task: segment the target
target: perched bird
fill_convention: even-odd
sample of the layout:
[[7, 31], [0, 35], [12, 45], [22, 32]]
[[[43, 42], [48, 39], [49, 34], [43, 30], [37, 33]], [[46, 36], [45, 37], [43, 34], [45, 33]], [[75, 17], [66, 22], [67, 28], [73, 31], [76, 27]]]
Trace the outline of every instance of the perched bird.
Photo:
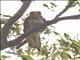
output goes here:
[[[26, 18], [24, 22], [24, 33], [27, 32], [32, 31], [30, 30], [34, 30], [32, 29], [38, 26], [44, 22], [45, 22], [45, 20], [42, 16], [40, 11], [33, 11], [31, 12], [30, 13], [29, 17]], [[39, 51], [41, 46], [41, 41], [40, 36], [41, 32], [45, 29], [42, 29], [42, 31], [36, 32], [32, 34], [27, 38], [26, 39], [28, 43], [28, 46], [32, 48], [37, 48]]]

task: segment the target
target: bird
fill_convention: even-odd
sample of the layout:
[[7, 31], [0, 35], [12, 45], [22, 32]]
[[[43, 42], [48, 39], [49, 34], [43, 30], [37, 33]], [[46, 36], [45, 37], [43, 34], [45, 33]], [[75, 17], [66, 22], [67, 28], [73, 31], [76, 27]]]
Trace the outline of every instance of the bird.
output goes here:
[[[31, 14], [24, 20], [24, 31], [23, 29], [24, 33], [29, 32], [32, 30], [34, 30], [32, 29], [40, 25], [44, 22], [46, 21], [42, 16], [40, 11], [33, 11], [29, 13]], [[42, 32], [42, 30], [43, 32], [45, 28], [40, 31], [36, 32], [32, 34], [28, 37], [26, 39], [29, 47], [38, 49], [39, 50], [40, 50], [41, 44], [41, 40], [40, 35]]]

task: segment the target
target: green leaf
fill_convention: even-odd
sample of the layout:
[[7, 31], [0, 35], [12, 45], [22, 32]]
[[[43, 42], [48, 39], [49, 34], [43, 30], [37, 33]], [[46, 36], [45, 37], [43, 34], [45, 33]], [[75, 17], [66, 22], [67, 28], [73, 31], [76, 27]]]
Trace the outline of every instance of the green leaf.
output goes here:
[[43, 55], [47, 56], [48, 54], [47, 45], [44, 45], [41, 49], [40, 53], [43, 57]]
[[56, 49], [56, 44], [53, 44], [54, 51], [53, 49], [54, 52], [57, 48]]
[[68, 60], [70, 58], [69, 54], [65, 53], [63, 53], [60, 55], [62, 59], [64, 59]]
[[44, 32], [44, 34], [48, 34], [48, 35], [52, 32], [51, 29], [50, 29], [47, 27]]
[[69, 34], [64, 33], [64, 36], [68, 41], [69, 37], [70, 39]]
[[20, 57], [22, 54], [23, 54], [22, 49], [18, 49], [18, 51], [17, 52]]
[[57, 53], [56, 53], [52, 55], [52, 60], [56, 60], [55, 59], [57, 55]]
[[16, 26], [12, 27], [11, 31], [12, 29], [12, 33], [16, 32], [17, 35], [20, 35], [20, 28], [17, 24]]
[[26, 52], [29, 56], [30, 55], [31, 49], [32, 48], [27, 48]]
[[48, 5], [47, 4], [43, 4], [43, 6], [48, 8]]
[[55, 4], [51, 2], [49, 3], [55, 7], [58, 6], [56, 5]]
[[66, 53], [69, 58], [71, 59], [73, 58], [69, 55], [71, 54]]
[[55, 35], [61, 35], [55, 31], [53, 31]]
[[31, 56], [27, 55], [23, 55], [20, 57], [24, 60], [33, 60], [33, 58]]
[[50, 7], [53, 8], [53, 6]]

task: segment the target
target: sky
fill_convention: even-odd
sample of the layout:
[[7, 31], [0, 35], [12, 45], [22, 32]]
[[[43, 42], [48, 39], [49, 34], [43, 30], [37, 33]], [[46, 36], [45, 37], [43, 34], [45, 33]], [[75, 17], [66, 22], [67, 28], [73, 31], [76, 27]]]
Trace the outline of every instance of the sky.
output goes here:
[[[34, 1], [36, 2], [32, 2], [28, 9], [26, 11], [24, 15], [25, 17], [27, 13], [28, 14], [32, 11], [41, 11], [43, 17], [47, 20], [51, 20], [60, 12], [64, 9], [67, 4], [67, 1], [62, 1], [64, 2], [60, 1], [55, 1], [57, 2], [53, 1], [53, 2], [58, 6], [53, 9], [56, 11], [52, 11], [43, 6], [43, 3], [49, 4], [51, 2], [47, 1]], [[70, 20], [66, 21], [62, 21], [52, 25], [55, 27], [55, 31], [56, 31], [61, 34], [66, 33], [67, 33], [71, 35], [76, 36], [76, 34], [79, 34], [80, 34], [80, 29], [79, 25], [80, 27], [80, 19], [78, 20], [72, 21], [74, 20], [68, 21]], [[9, 15], [13, 16], [20, 8], [22, 4], [22, 2], [18, 1], [1, 1], [1, 14]], [[73, 7], [75, 8], [71, 8], [61, 16], [68, 16], [73, 15], [80, 14], [80, 12], [78, 12], [79, 7], [77, 6]], [[51, 36], [44, 36], [48, 38], [47, 39], [51, 41], [53, 38], [54, 34], [49, 35]], [[80, 35], [79, 35], [79, 39], [80, 37]]]

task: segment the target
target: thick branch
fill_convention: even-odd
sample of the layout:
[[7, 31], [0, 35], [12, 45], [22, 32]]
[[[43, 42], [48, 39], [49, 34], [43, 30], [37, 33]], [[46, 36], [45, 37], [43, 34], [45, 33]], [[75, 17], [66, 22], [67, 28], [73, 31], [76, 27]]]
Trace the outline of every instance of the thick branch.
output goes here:
[[60, 21], [64, 20], [68, 20], [72, 19], [70, 20], [80, 19], [80, 14], [77, 15], [69, 16], [57, 18], [58, 19], [54, 19], [51, 21], [49, 21], [49, 24], [54, 24]]
[[2, 29], [1, 32], [1, 48], [5, 48], [3, 47], [6, 46], [7, 42], [7, 36], [9, 32], [9, 31], [14, 23], [15, 22], [20, 18], [29, 6], [31, 2], [32, 1], [25, 1], [18, 12], [12, 17], [10, 18]]
[[73, 19], [71, 20], [76, 19], [80, 19], [80, 14], [78, 15], [70, 16], [58, 18], [56, 19], [52, 19], [54, 20], [44, 22], [43, 24], [38, 27], [34, 28], [33, 30], [28, 33], [25, 33], [20, 36], [16, 39], [11, 41], [10, 40], [8, 44], [10, 48], [11, 47], [18, 45], [25, 37], [27, 37], [33, 33], [37, 32], [44, 28], [45, 28], [45, 27], [58, 22], [64, 20], [66, 20]]

